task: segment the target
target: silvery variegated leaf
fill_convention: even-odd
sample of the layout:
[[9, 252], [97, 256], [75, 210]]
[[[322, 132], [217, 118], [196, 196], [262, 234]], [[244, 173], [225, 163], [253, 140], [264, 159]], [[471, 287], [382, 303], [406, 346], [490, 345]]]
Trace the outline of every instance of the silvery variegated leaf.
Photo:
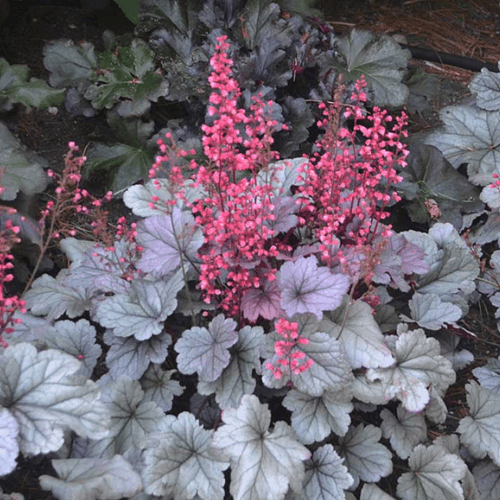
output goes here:
[[152, 363], [139, 381], [144, 392], [144, 401], [154, 401], [165, 413], [171, 410], [174, 396], [179, 396], [183, 393], [183, 389], [178, 381], [170, 378], [177, 371], [173, 370], [164, 371], [160, 368], [160, 364]]
[[204, 242], [202, 229], [194, 223], [194, 218], [191, 213], [183, 212], [174, 206], [171, 215], [164, 215], [149, 217], [139, 222], [137, 228], [137, 243], [143, 247], [142, 257], [138, 263], [138, 268], [145, 272], [151, 273], [157, 276], [165, 276], [177, 270], [182, 260], [187, 269], [191, 266], [190, 262], [197, 262], [197, 252]]
[[394, 497], [388, 494], [379, 488], [376, 484], [370, 483], [365, 483], [363, 486], [361, 491], [360, 500], [395, 500]]
[[179, 500], [190, 500], [194, 498], [200, 498], [204, 500], [223, 500], [225, 479], [223, 472], [229, 465], [228, 461], [215, 459], [210, 453], [214, 431], [204, 429], [191, 413], [185, 412], [176, 417], [169, 415], [162, 421], [161, 430], [153, 439], [146, 442], [144, 454], [144, 467], [142, 473], [145, 492], [157, 496]]
[[213, 382], [217, 380], [229, 363], [231, 355], [228, 349], [238, 341], [238, 335], [236, 331], [237, 323], [232, 319], [226, 319], [223, 314], [218, 314], [209, 324], [208, 328], [202, 327], [194, 327], [183, 332], [182, 337], [175, 343], [175, 349], [178, 354], [177, 363], [179, 371], [186, 374], [198, 373], [201, 380], [207, 382]]
[[327, 333], [309, 330], [306, 325], [301, 324], [299, 319], [299, 327], [298, 332], [301, 337], [308, 340], [308, 344], [299, 344], [295, 347], [295, 351], [305, 353], [304, 361], [311, 359], [313, 363], [310, 368], [300, 373], [290, 373], [289, 365], [280, 366], [284, 375], [278, 380], [271, 370], [267, 368], [267, 363], [277, 366], [278, 356], [275, 352], [275, 343], [283, 338], [274, 331], [266, 335], [261, 356], [266, 358], [262, 366], [262, 380], [267, 387], [274, 388], [280, 388], [285, 386], [289, 380], [293, 381], [294, 386], [300, 391], [315, 397], [321, 396], [325, 390], [341, 391], [352, 383], [352, 371], [345, 358], [341, 344]]
[[411, 413], [404, 409], [402, 405], [398, 405], [396, 415], [387, 409], [383, 409], [380, 414], [382, 420], [381, 427], [384, 438], [389, 439], [392, 447], [400, 458], [407, 459], [416, 445], [425, 441], [427, 437], [427, 428], [424, 417], [422, 413]]
[[457, 431], [461, 436], [460, 440], [474, 457], [481, 459], [488, 455], [498, 467], [500, 464], [500, 397], [487, 389], [480, 386], [473, 379], [465, 387], [467, 391], [467, 399], [470, 409], [470, 415], [461, 419]]
[[486, 68], [482, 68], [480, 73], [476, 74], [472, 79], [469, 85], [470, 90], [476, 97], [476, 104], [482, 109], [490, 111], [496, 111], [500, 109], [500, 75], [491, 71]]
[[123, 375], [127, 376], [134, 380], [138, 380], [147, 369], [150, 363], [156, 363], [161, 364], [167, 357], [168, 348], [172, 341], [171, 336], [164, 332], [158, 335], [155, 335], [146, 340], [140, 341], [133, 337], [118, 337], [112, 334], [112, 330], [107, 330], [104, 335], [104, 342], [111, 347], [106, 354], [106, 363], [109, 369], [110, 376], [115, 380]]
[[283, 421], [276, 422], [272, 430], [268, 430], [271, 423], [271, 413], [266, 405], [261, 404], [255, 395], [244, 395], [238, 408], [225, 410], [221, 416], [225, 425], [220, 426], [215, 433], [213, 441], [214, 456], [222, 460], [229, 460], [231, 467], [231, 477], [230, 492], [235, 500], [243, 500], [251, 498], [258, 498], [264, 500], [283, 500], [289, 488], [296, 493], [301, 492], [305, 472], [304, 461], [311, 457], [311, 453], [298, 441], [292, 428]]
[[352, 486], [354, 481], [343, 462], [331, 444], [326, 444], [315, 451], [310, 459], [305, 462], [305, 470], [304, 487], [301, 493], [286, 496], [292, 500], [346, 500], [346, 489]]
[[54, 329], [46, 335], [45, 339], [48, 347], [56, 349], [71, 355], [78, 359], [82, 362], [81, 373], [87, 377], [91, 376], [98, 359], [102, 351], [101, 347], [96, 342], [96, 330], [86, 319], [81, 319], [76, 322], [66, 320], [62, 321], [58, 321], [54, 323]]
[[67, 284], [64, 279], [67, 274], [67, 270], [62, 270], [56, 279], [46, 273], [35, 280], [32, 286], [24, 296], [28, 309], [35, 315], [44, 315], [50, 320], [54, 320], [65, 314], [70, 318], [75, 318], [82, 315], [85, 311], [90, 310], [91, 300], [93, 293], [89, 288], [85, 288], [81, 286]]
[[11, 473], [16, 468], [17, 464], [16, 460], [19, 454], [18, 436], [19, 432], [19, 426], [14, 416], [5, 408], [0, 408], [0, 477]]
[[252, 370], [260, 371], [260, 357], [259, 355], [261, 346], [264, 341], [264, 332], [261, 326], [257, 326], [251, 327], [247, 325], [238, 332], [238, 340], [231, 348], [231, 358], [229, 364], [215, 381], [211, 382], [199, 380], [198, 385], [198, 392], [204, 395], [208, 395], [215, 392], [216, 401], [223, 410], [238, 407], [241, 402], [241, 398], [246, 394], [252, 394], [256, 385], [256, 380], [252, 375]]
[[43, 490], [51, 491], [58, 498], [76, 500], [117, 500], [123, 497], [130, 497], [142, 491], [142, 483], [141, 478], [128, 462], [119, 455], [115, 455], [112, 459], [104, 458], [100, 459], [92, 458], [75, 459], [75, 458], [52, 460], [52, 465], [59, 477], [44, 475], [40, 476], [40, 484]]
[[476, 481], [478, 489], [481, 495], [481, 500], [495, 500], [500, 497], [500, 467], [499, 467], [489, 460], [485, 460], [478, 463], [472, 470], [473, 475]]
[[488, 174], [499, 173], [500, 155], [500, 125], [497, 112], [488, 111], [465, 105], [443, 107], [440, 112], [440, 118], [444, 125], [443, 129], [432, 133], [424, 142], [438, 148], [456, 169], [463, 163], [468, 163], [467, 171], [469, 177], [479, 174]]
[[113, 329], [114, 336], [127, 337], [133, 336], [140, 341], [146, 340], [162, 332], [165, 319], [175, 311], [177, 304], [176, 295], [184, 285], [183, 273], [179, 270], [167, 280], [150, 281], [145, 279], [137, 279], [132, 282], [130, 291], [128, 295], [120, 294], [105, 298], [97, 303], [94, 314], [95, 318], [102, 326]]
[[345, 464], [349, 472], [354, 479], [353, 487], [357, 487], [360, 480], [370, 482], [375, 482], [379, 481], [381, 477], [387, 477], [393, 470], [392, 455], [388, 448], [379, 442], [382, 436], [382, 430], [372, 425], [359, 424], [357, 427], [351, 426], [347, 434], [339, 439], [339, 446], [336, 448], [340, 456], [345, 459]]
[[294, 389], [289, 391], [283, 401], [283, 406], [292, 412], [291, 421], [292, 427], [295, 431], [301, 442], [305, 444], [310, 444], [321, 441], [333, 433], [339, 436], [344, 436], [347, 432], [351, 421], [350, 414], [353, 410], [352, 397], [352, 393], [347, 388], [341, 391], [325, 391], [321, 396], [317, 397], [312, 396]]
[[333, 274], [327, 267], [318, 267], [318, 259], [314, 256], [300, 257], [294, 262], [287, 262], [282, 266], [278, 275], [278, 282], [281, 293], [281, 306], [291, 318], [294, 314], [313, 313], [321, 321], [323, 311], [333, 311], [341, 304], [344, 294], [348, 291], [351, 280], [346, 274]]
[[438, 445], [427, 446], [420, 444], [414, 449], [409, 458], [409, 464], [411, 471], [401, 475], [398, 480], [397, 492], [399, 496], [408, 500], [464, 500], [463, 490], [459, 481], [463, 478], [467, 470], [467, 465], [455, 454], [448, 453], [446, 449]]
[[375, 320], [370, 306], [365, 302], [358, 300], [348, 305], [346, 303], [332, 315], [333, 321], [329, 333], [337, 339], [343, 347], [346, 357], [353, 369], [362, 367], [369, 368], [384, 368], [394, 364], [394, 358], [390, 350], [384, 340], [384, 336]]
[[9, 347], [0, 354], [0, 405], [8, 410], [16, 418], [19, 428], [19, 444], [21, 452], [34, 455], [58, 450], [64, 443], [64, 430], [71, 429], [81, 436], [96, 439], [105, 438], [109, 433], [109, 412], [99, 397], [99, 390], [96, 384], [82, 375], [76, 375], [81, 366], [80, 361], [69, 355], [53, 349], [37, 352], [35, 347], [27, 343], [20, 343]]
[[395, 365], [387, 368], [371, 369], [367, 371], [367, 379], [371, 381], [380, 380], [385, 388], [385, 394], [388, 399], [395, 397], [401, 401], [405, 409], [411, 412], [422, 411], [430, 400], [429, 385], [443, 390], [455, 382], [456, 375], [449, 361], [440, 354], [440, 347], [438, 341], [432, 338], [427, 338], [423, 330], [419, 329], [413, 331], [403, 332], [398, 336], [394, 347]]
[[111, 458], [116, 454], [122, 455], [133, 464], [138, 460], [139, 453], [143, 449], [145, 440], [151, 432], [156, 431], [165, 415], [162, 409], [154, 402], [144, 400], [144, 393], [138, 381], [132, 380], [128, 377], [122, 376], [115, 382], [111, 381], [102, 388], [102, 399], [111, 417], [111, 425], [109, 425], [109, 436], [99, 441], [92, 441], [86, 453], [87, 457]]

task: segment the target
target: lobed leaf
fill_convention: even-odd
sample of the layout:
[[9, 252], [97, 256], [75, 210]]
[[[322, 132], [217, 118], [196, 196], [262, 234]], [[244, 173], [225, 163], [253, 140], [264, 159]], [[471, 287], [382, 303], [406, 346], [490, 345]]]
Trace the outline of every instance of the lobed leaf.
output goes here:
[[26, 305], [34, 315], [44, 315], [50, 320], [56, 319], [65, 314], [70, 318], [75, 318], [82, 315], [86, 311], [90, 309], [90, 300], [93, 294], [89, 289], [82, 286], [73, 286], [65, 281], [66, 273], [61, 271], [56, 279], [46, 273], [35, 280], [25, 295]]
[[353, 487], [358, 485], [360, 479], [369, 482], [375, 482], [379, 481], [381, 477], [387, 477], [392, 471], [393, 466], [391, 452], [383, 445], [379, 441], [382, 435], [382, 431], [378, 428], [372, 425], [367, 425], [359, 424], [358, 426], [350, 428], [347, 434], [339, 439], [338, 454], [344, 458], [349, 472], [353, 476], [354, 480]]
[[164, 412], [168, 412], [172, 409], [173, 396], [179, 396], [183, 393], [183, 389], [178, 381], [171, 379], [172, 374], [177, 372], [174, 370], [165, 371], [160, 368], [160, 364], [155, 363], [151, 363], [148, 369], [141, 378], [140, 383], [144, 393], [144, 401], [154, 401]]
[[411, 413], [405, 410], [402, 405], [398, 405], [396, 415], [387, 409], [383, 409], [380, 414], [382, 420], [381, 427], [384, 438], [389, 439], [392, 447], [399, 457], [406, 460], [410, 455], [416, 445], [424, 442], [427, 437], [427, 428], [424, 416], [420, 413]]
[[351, 486], [354, 482], [352, 477], [348, 472], [347, 468], [343, 464], [343, 459], [339, 457], [332, 445], [328, 444], [317, 449], [311, 458], [305, 462], [305, 469], [304, 488], [300, 494], [292, 494], [291, 500], [345, 500], [345, 490]]
[[172, 341], [171, 337], [165, 333], [153, 336], [146, 340], [140, 341], [133, 337], [124, 338], [115, 336], [108, 330], [104, 336], [104, 342], [111, 347], [106, 354], [106, 364], [113, 379], [117, 379], [123, 375], [127, 376], [134, 380], [141, 378], [151, 362], [160, 364], [164, 362], [167, 356], [168, 348]]
[[405, 409], [411, 412], [417, 412], [423, 410], [430, 398], [428, 389], [431, 385], [442, 391], [455, 382], [456, 375], [449, 361], [440, 355], [440, 347], [438, 341], [432, 338], [427, 338], [423, 330], [419, 329], [400, 334], [395, 343], [394, 353], [396, 360], [396, 365], [387, 368], [371, 369], [367, 372], [368, 381], [381, 380], [385, 387], [385, 394], [388, 399], [395, 396], [402, 402]]
[[414, 449], [409, 459], [410, 472], [402, 474], [398, 480], [397, 491], [398, 495], [408, 500], [464, 500], [463, 490], [459, 482], [464, 476], [467, 470], [467, 466], [458, 456], [446, 452], [443, 447], [436, 445], [426, 446], [421, 444]]
[[59, 321], [54, 323], [54, 329], [49, 331], [45, 338], [48, 347], [54, 348], [71, 355], [78, 359], [82, 362], [81, 373], [87, 377], [91, 376], [98, 359], [101, 355], [102, 349], [96, 342], [96, 330], [86, 319], [81, 319], [76, 322], [70, 321]]
[[182, 373], [189, 374], [197, 372], [201, 380], [208, 382], [214, 382], [222, 373], [229, 363], [230, 359], [230, 354], [228, 349], [237, 342], [238, 336], [235, 330], [237, 325], [235, 321], [231, 319], [226, 319], [221, 313], [210, 322], [208, 329], [204, 327], [194, 327], [183, 332], [182, 337], [175, 343], [175, 349], [178, 354], [177, 361], [178, 368]]
[[469, 85], [470, 90], [472, 94], [475, 94], [476, 100], [476, 104], [482, 109], [489, 111], [496, 111], [500, 109], [500, 77], [498, 74], [491, 71], [486, 68], [482, 68], [480, 73], [476, 74], [472, 79]]
[[200, 380], [198, 383], [198, 390], [200, 394], [207, 395], [215, 392], [217, 402], [222, 409], [235, 408], [240, 405], [242, 397], [246, 394], [252, 394], [256, 385], [256, 381], [252, 374], [252, 370], [260, 371], [260, 348], [264, 341], [264, 330], [260, 327], [251, 327], [247, 325], [238, 332], [238, 341], [231, 347], [231, 358], [229, 364], [223, 371], [221, 375], [217, 380], [210, 382]]
[[5, 408], [0, 408], [0, 477], [11, 473], [16, 468], [17, 464], [16, 460], [19, 454], [18, 436], [19, 434], [19, 426], [14, 416]]
[[202, 230], [194, 224], [194, 218], [190, 213], [182, 212], [174, 206], [171, 216], [160, 216], [150, 217], [138, 223], [137, 230], [137, 243], [142, 246], [144, 250], [138, 267], [145, 272], [150, 272], [158, 276], [166, 275], [176, 270], [181, 262], [181, 258], [188, 267], [190, 261], [196, 261], [196, 255], [204, 240]]
[[87, 456], [94, 457], [111, 458], [116, 454], [123, 455], [125, 459], [134, 462], [143, 448], [145, 439], [153, 432], [157, 430], [162, 420], [165, 416], [163, 411], [154, 402], [144, 400], [144, 393], [138, 381], [133, 380], [123, 375], [115, 382], [111, 382], [103, 388], [102, 398], [111, 417], [111, 425], [109, 425], [109, 436], [99, 441], [92, 441]]
[[[463, 163], [468, 163], [467, 169], [469, 177], [474, 175], [499, 173], [500, 155], [500, 125], [498, 121], [496, 112], [491, 112], [463, 105], [458, 106], [450, 106], [443, 108], [440, 112], [440, 117], [445, 129], [433, 133], [426, 139], [426, 143], [437, 147], [456, 169]], [[480, 181], [481, 185], [485, 185], [490, 182], [485, 183]]]
[[58, 499], [85, 500], [118, 500], [123, 497], [131, 497], [142, 490], [142, 482], [138, 473], [134, 471], [131, 465], [119, 455], [115, 455], [112, 459], [96, 459], [92, 458], [52, 460], [52, 464], [60, 479], [45, 475], [40, 476], [40, 484], [43, 490], [51, 491]]
[[405, 104], [409, 94], [408, 88], [402, 83], [403, 71], [407, 65], [407, 61], [411, 56], [408, 50], [403, 50], [389, 35], [376, 35], [367, 31], [352, 29], [349, 34], [338, 41], [338, 50], [345, 60], [347, 79], [355, 81], [364, 76], [367, 82], [374, 89], [374, 105], [384, 107], [400, 107]]
[[390, 350], [385, 343], [383, 334], [373, 316], [371, 308], [367, 303], [360, 300], [345, 305], [333, 314], [334, 322], [329, 322], [329, 334], [336, 337], [343, 347], [347, 359], [353, 369], [363, 367], [370, 368], [387, 367], [394, 364], [394, 359]]
[[122, 337], [134, 336], [139, 341], [148, 340], [151, 336], [161, 334], [165, 319], [175, 311], [177, 304], [176, 295], [184, 285], [182, 272], [180, 270], [167, 281], [161, 280], [151, 281], [143, 279], [137, 279], [131, 282], [131, 289], [129, 295], [119, 294], [105, 298], [97, 304], [94, 314], [96, 320], [103, 326], [113, 329], [114, 335]]
[[294, 262], [286, 262], [280, 269], [278, 281], [281, 292], [281, 306], [290, 317], [297, 313], [313, 313], [321, 320], [323, 310], [335, 310], [341, 303], [343, 297], [349, 288], [350, 278], [343, 274], [332, 274], [328, 268], [324, 267], [318, 268], [318, 262], [316, 256], [306, 257], [301, 257]]
[[47, 453], [58, 450], [63, 444], [63, 431], [68, 428], [74, 430], [77, 434], [95, 439], [105, 438], [109, 433], [109, 413], [99, 397], [99, 392], [95, 383], [82, 376], [75, 375], [82, 365], [74, 357], [52, 349], [39, 352], [29, 343], [20, 343], [9, 347], [0, 354], [0, 405], [8, 410], [16, 419], [19, 426], [19, 445], [22, 453], [33, 454]]
[[218, 456], [228, 459], [231, 465], [231, 477], [230, 492], [236, 500], [249, 500], [255, 498], [262, 500], [283, 500], [289, 487], [295, 492], [300, 492], [305, 475], [304, 460], [310, 458], [310, 452], [296, 440], [294, 431], [283, 421], [275, 422], [273, 431], [269, 430], [271, 414], [266, 405], [262, 405], [255, 395], [244, 395], [239, 408], [225, 410], [221, 417], [225, 425], [218, 428], [214, 435], [213, 446]]
[[142, 473], [145, 492], [157, 496], [168, 498], [174, 497], [178, 500], [189, 500], [195, 498], [201, 498], [205, 500], [224, 500], [224, 477], [222, 473], [229, 465], [226, 461], [215, 459], [210, 453], [213, 431], [203, 429], [192, 414], [183, 411], [177, 418], [170, 415], [166, 417], [162, 426], [162, 432], [156, 437], [148, 442], [144, 454], [145, 466]]
[[500, 467], [500, 396], [499, 396], [480, 386], [474, 381], [471, 382], [465, 386], [467, 393], [467, 399], [470, 409], [470, 416], [461, 419], [457, 430], [461, 435], [461, 441], [468, 449], [473, 456], [477, 458], [483, 458], [487, 455], [491, 457], [494, 463]]
[[339, 436], [343, 436], [347, 433], [351, 420], [349, 414], [353, 411], [352, 396], [349, 391], [334, 391], [328, 390], [318, 397], [311, 396], [292, 388], [287, 394], [283, 401], [283, 406], [292, 412], [291, 423], [301, 442], [305, 444], [311, 444], [315, 442], [320, 442], [329, 436], [331, 432]]

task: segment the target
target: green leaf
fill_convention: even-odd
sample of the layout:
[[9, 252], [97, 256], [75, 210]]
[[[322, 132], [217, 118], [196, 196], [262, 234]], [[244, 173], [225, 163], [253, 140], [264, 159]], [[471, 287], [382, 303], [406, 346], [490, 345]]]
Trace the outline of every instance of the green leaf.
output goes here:
[[0, 199], [10, 201], [15, 199], [19, 190], [25, 194], [30, 195], [41, 192], [45, 189], [48, 179], [43, 169], [47, 166], [47, 161], [34, 153], [29, 151], [14, 137], [3, 123], [0, 123], [0, 163], [5, 169], [0, 176], [0, 184], [4, 189], [0, 196]]
[[0, 58], [0, 104], [7, 99], [13, 103], [21, 103], [28, 107], [33, 106], [41, 109], [45, 109], [50, 106], [60, 104], [64, 99], [65, 90], [52, 89], [43, 81], [33, 77], [28, 83], [28, 67], [24, 65], [16, 65], [10, 66], [5, 59]]
[[115, 0], [115, 1], [126, 16], [132, 23], [136, 25], [139, 24], [140, 18], [139, 20], [139, 15], [141, 0]]
[[93, 172], [101, 170], [108, 172], [110, 180], [109, 187], [113, 192], [119, 192], [138, 182], [149, 178], [149, 171], [154, 160], [154, 154], [150, 148], [146, 146], [136, 146], [120, 143], [109, 146], [101, 143], [93, 143], [88, 152], [88, 160], [86, 163], [86, 175], [90, 176]]
[[49, 81], [54, 87], [75, 86], [79, 83], [86, 84], [97, 66], [97, 58], [95, 54], [93, 44], [85, 41], [77, 46], [71, 41], [67, 40], [60, 40], [45, 44], [43, 51], [44, 57], [43, 61], [45, 67], [49, 70], [50, 74]]
[[273, 23], [278, 17], [280, 10], [279, 6], [275, 3], [271, 3], [265, 0], [247, 0], [245, 8], [245, 13], [243, 18], [244, 36], [247, 47], [252, 50], [261, 45], [263, 38], [267, 35]]
[[410, 52], [401, 48], [390, 36], [382, 34], [376, 35], [366, 31], [354, 29], [347, 36], [338, 40], [338, 50], [345, 59], [345, 66], [340, 70], [345, 73], [344, 81], [352, 80], [356, 82], [363, 74], [369, 86], [374, 89], [374, 105], [385, 107], [400, 107], [405, 104], [409, 94], [408, 88], [401, 82], [407, 65], [407, 60], [411, 57]]
[[162, 76], [154, 70], [154, 54], [145, 42], [135, 39], [129, 47], [120, 47], [114, 52], [102, 52], [99, 57], [99, 68], [92, 76], [93, 84], [87, 88], [84, 95], [86, 99], [90, 100], [96, 109], [110, 109], [118, 103], [116, 110], [120, 116], [139, 116], [147, 112], [150, 106], [150, 101], [156, 102], [160, 96], [165, 95], [167, 85]]
[[52, 89], [43, 81], [35, 78], [31, 78], [30, 81], [17, 86], [10, 86], [8, 90], [5, 93], [12, 102], [24, 104], [26, 106], [33, 106], [42, 110], [52, 106], [60, 104], [64, 101], [65, 93], [65, 89]]

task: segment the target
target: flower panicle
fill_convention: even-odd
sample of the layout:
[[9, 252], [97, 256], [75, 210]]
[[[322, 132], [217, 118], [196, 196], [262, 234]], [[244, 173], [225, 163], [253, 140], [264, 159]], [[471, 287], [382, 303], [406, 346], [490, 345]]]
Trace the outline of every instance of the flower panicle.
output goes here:
[[272, 371], [275, 378], [279, 380], [286, 372], [291, 376], [293, 374], [298, 375], [311, 368], [314, 362], [311, 358], [305, 360], [306, 354], [298, 348], [302, 345], [307, 345], [310, 341], [298, 334], [298, 323], [289, 321], [281, 317], [275, 324], [276, 332], [282, 336], [285, 340], [276, 341], [275, 346], [276, 363], [274, 365], [270, 362], [266, 363], [266, 368]]

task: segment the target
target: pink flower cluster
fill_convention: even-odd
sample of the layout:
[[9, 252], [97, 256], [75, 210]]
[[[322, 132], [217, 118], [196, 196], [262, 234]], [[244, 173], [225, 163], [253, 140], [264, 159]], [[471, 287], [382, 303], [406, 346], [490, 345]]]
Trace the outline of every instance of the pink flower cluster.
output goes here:
[[[41, 226], [45, 226], [45, 221], [49, 219], [49, 237], [57, 239], [63, 236], [76, 236], [78, 232], [75, 228], [74, 219], [74, 212], [89, 215], [91, 221], [92, 234], [97, 239], [105, 240], [110, 245], [114, 235], [107, 234], [108, 229], [107, 220], [107, 212], [102, 210], [103, 203], [111, 201], [113, 193], [110, 191], [101, 199], [96, 198], [87, 191], [79, 187], [81, 179], [81, 169], [87, 157], [74, 155], [79, 149], [74, 142], [68, 142], [69, 150], [65, 158], [65, 167], [60, 175], [51, 170], [47, 172], [50, 177], [58, 181], [58, 185], [55, 190], [57, 200], [47, 202], [45, 209], [41, 212]], [[85, 201], [89, 206], [86, 206]]]
[[[395, 170], [396, 165], [405, 166], [408, 152], [400, 139], [408, 135], [404, 128], [407, 122], [405, 113], [395, 118], [376, 106], [372, 113], [365, 115], [360, 104], [366, 102], [365, 81], [361, 76], [350, 99], [355, 103], [348, 105], [343, 113], [344, 117], [353, 120], [352, 129], [338, 127], [339, 103], [320, 104], [324, 117], [317, 125], [325, 129], [325, 134], [317, 143], [319, 150], [310, 161], [302, 166], [300, 177], [304, 183], [299, 189], [303, 197], [304, 206], [301, 213], [306, 223], [312, 226], [320, 243], [321, 259], [328, 265], [340, 262], [356, 281], [363, 277], [349, 268], [349, 263], [340, 246], [362, 248], [370, 247], [377, 235], [385, 239], [391, 234], [389, 226], [381, 226], [380, 222], [389, 216], [386, 206], [401, 199], [392, 187], [402, 180]], [[354, 268], [359, 272], [359, 265]]]
[[[229, 46], [226, 35], [218, 38], [215, 52], [211, 60], [213, 71], [209, 79], [212, 90], [209, 100], [208, 115], [215, 117], [211, 125], [202, 125], [204, 152], [208, 160], [208, 165], [191, 164], [198, 171], [193, 177], [196, 185], [203, 186], [208, 194], [205, 198], [195, 201], [191, 206], [196, 222], [203, 228], [205, 240], [200, 253], [201, 260], [199, 286], [203, 292], [205, 302], [209, 303], [217, 300], [221, 309], [234, 318], [238, 315], [242, 297], [250, 288], [259, 288], [263, 281], [274, 281], [277, 270], [268, 264], [268, 259], [276, 257], [280, 249], [271, 242], [275, 232], [265, 223], [275, 220], [272, 187], [268, 185], [257, 185], [257, 172], [279, 156], [271, 150], [273, 130], [278, 126], [276, 121], [266, 119], [265, 104], [260, 97], [254, 98], [249, 113], [238, 107], [238, 100], [241, 94], [238, 84], [231, 76], [232, 61], [226, 56]], [[178, 181], [179, 171], [173, 170], [174, 182]], [[220, 279], [223, 275], [225, 281], [222, 287]]]
[[298, 345], [307, 345], [309, 340], [298, 335], [298, 323], [294, 322], [290, 322], [282, 318], [275, 323], [276, 332], [282, 336], [285, 340], [275, 342], [275, 352], [278, 358], [276, 366], [268, 362], [265, 367], [272, 371], [276, 379], [280, 379], [283, 375], [283, 368], [287, 368], [288, 374], [299, 374], [309, 369], [314, 363], [312, 359], [304, 360], [306, 356], [303, 351], [298, 350]]
[[[189, 205], [197, 223], [204, 230], [204, 245], [200, 250], [199, 285], [206, 303], [215, 303], [228, 315], [236, 318], [240, 312], [243, 297], [252, 289], [264, 290], [264, 285], [274, 280], [279, 267], [275, 260], [281, 253], [290, 255], [292, 248], [288, 243], [294, 227], [283, 237], [271, 228], [275, 217], [275, 199], [271, 183], [257, 183], [257, 174], [279, 157], [271, 148], [273, 143], [272, 135], [279, 125], [268, 117], [272, 102], [264, 103], [260, 97], [254, 98], [250, 111], [237, 107], [241, 92], [231, 72], [232, 61], [228, 56], [229, 45], [226, 36], [221, 36], [211, 61], [213, 71], [209, 78], [212, 91], [209, 101], [208, 114], [213, 121], [202, 126], [204, 152], [208, 161], [202, 165], [191, 159], [188, 166], [197, 172], [190, 178], [208, 194]], [[365, 116], [362, 106], [367, 97], [363, 91], [366, 84], [361, 78], [343, 115], [355, 122], [351, 129], [339, 127], [341, 110], [339, 101], [321, 107], [324, 117], [318, 124], [326, 132], [317, 143], [319, 152], [303, 166], [299, 176], [304, 184], [297, 189], [300, 195], [297, 228], [306, 227], [317, 239], [322, 260], [330, 266], [340, 263], [356, 284], [362, 278], [369, 284], [391, 229], [381, 222], [388, 216], [386, 206], [400, 199], [392, 186], [402, 179], [396, 173], [396, 165], [404, 166], [407, 152], [401, 138], [405, 136], [406, 115], [394, 119], [384, 110], [374, 108], [373, 113]], [[159, 142], [161, 153], [150, 172], [154, 178], [166, 160], [173, 166], [170, 172], [171, 206], [176, 196], [185, 200], [181, 186], [184, 182], [182, 170], [176, 162], [188, 155], [167, 136], [172, 146]], [[159, 201], [158, 197], [152, 197], [152, 204]]]
[[[25, 301], [20, 299], [17, 295], [6, 297], [6, 284], [12, 281], [15, 277], [9, 272], [15, 266], [12, 262], [14, 256], [9, 252], [12, 246], [21, 240], [16, 236], [20, 231], [19, 227], [13, 225], [11, 220], [7, 219], [4, 227], [0, 232], [0, 346], [4, 347], [8, 346], [7, 342], [3, 339], [2, 335], [14, 332], [13, 325], [23, 322], [20, 318], [14, 318], [15, 311], [19, 311], [24, 314], [26, 312]], [[14, 208], [0, 207], [10, 214], [17, 212]], [[4, 189], [0, 185], [0, 194]]]

